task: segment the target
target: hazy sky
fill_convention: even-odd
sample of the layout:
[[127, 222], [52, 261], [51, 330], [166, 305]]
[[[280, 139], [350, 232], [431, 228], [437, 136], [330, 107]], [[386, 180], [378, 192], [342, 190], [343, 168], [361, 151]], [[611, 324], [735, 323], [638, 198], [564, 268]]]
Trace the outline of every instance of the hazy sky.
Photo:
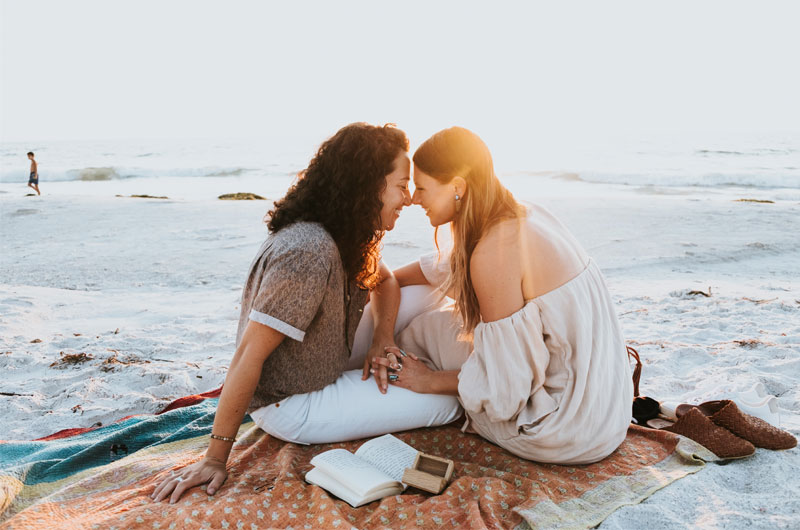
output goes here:
[[2, 0], [1, 136], [5, 141], [120, 138], [249, 137], [323, 137], [351, 121], [394, 122], [414, 135], [424, 135], [456, 123], [472, 128], [488, 139], [523, 143], [536, 136], [682, 130], [794, 131], [800, 129], [799, 2], [672, 1], [668, 2], [386, 2], [148, 1]]

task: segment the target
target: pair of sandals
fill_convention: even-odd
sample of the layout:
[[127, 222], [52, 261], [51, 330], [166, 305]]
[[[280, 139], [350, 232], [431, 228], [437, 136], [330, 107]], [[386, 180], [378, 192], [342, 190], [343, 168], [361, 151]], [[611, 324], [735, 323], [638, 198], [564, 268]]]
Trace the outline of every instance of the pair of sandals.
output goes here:
[[[675, 407], [664, 406], [654, 399], [639, 395], [639, 383], [642, 365], [638, 353], [635, 349], [628, 347], [628, 355], [637, 361], [633, 376], [634, 388], [633, 415], [634, 423], [683, 435], [701, 444], [722, 459], [742, 458], [754, 454], [756, 447], [777, 450], [791, 449], [797, 445], [797, 440], [793, 435], [774, 426], [760, 418], [744, 412], [730, 399], [710, 401], [697, 405], [682, 404]], [[760, 390], [757, 384], [751, 392], [765, 391], [762, 384]]]

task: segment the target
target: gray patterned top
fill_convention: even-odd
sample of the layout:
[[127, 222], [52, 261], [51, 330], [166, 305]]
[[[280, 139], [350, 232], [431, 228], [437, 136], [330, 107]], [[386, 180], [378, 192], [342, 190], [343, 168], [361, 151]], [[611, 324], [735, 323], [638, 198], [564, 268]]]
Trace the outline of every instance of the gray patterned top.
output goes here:
[[265, 361], [249, 411], [275, 403], [289, 396], [318, 390], [334, 382], [342, 373], [348, 361], [356, 329], [369, 293], [351, 285], [347, 293], [344, 271], [336, 243], [319, 223], [297, 222], [269, 235], [252, 262], [243, 291], [240, 317], [236, 343], [237, 347], [250, 320], [269, 326], [287, 336]]

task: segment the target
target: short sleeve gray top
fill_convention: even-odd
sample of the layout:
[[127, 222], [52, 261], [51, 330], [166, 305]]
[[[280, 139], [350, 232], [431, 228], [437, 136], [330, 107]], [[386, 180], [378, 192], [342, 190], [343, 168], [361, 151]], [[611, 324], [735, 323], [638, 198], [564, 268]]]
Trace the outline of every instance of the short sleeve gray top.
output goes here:
[[318, 390], [334, 382], [344, 370], [349, 358], [355, 332], [369, 292], [347, 283], [338, 249], [333, 239], [319, 223], [297, 222], [269, 235], [252, 262], [244, 288], [236, 343], [237, 347], [250, 320], [270, 327], [287, 336], [264, 362], [259, 382], [249, 408], [250, 411], [275, 403], [289, 396]]

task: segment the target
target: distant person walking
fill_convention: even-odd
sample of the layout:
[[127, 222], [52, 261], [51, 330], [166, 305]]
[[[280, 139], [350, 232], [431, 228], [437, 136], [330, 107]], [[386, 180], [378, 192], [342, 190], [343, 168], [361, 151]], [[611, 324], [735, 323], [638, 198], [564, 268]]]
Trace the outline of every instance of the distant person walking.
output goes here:
[[31, 162], [30, 173], [28, 185], [30, 187], [36, 191], [37, 195], [41, 195], [38, 185], [38, 179], [39, 179], [37, 162], [35, 161], [33, 152], [28, 152], [27, 154], [28, 158]]

